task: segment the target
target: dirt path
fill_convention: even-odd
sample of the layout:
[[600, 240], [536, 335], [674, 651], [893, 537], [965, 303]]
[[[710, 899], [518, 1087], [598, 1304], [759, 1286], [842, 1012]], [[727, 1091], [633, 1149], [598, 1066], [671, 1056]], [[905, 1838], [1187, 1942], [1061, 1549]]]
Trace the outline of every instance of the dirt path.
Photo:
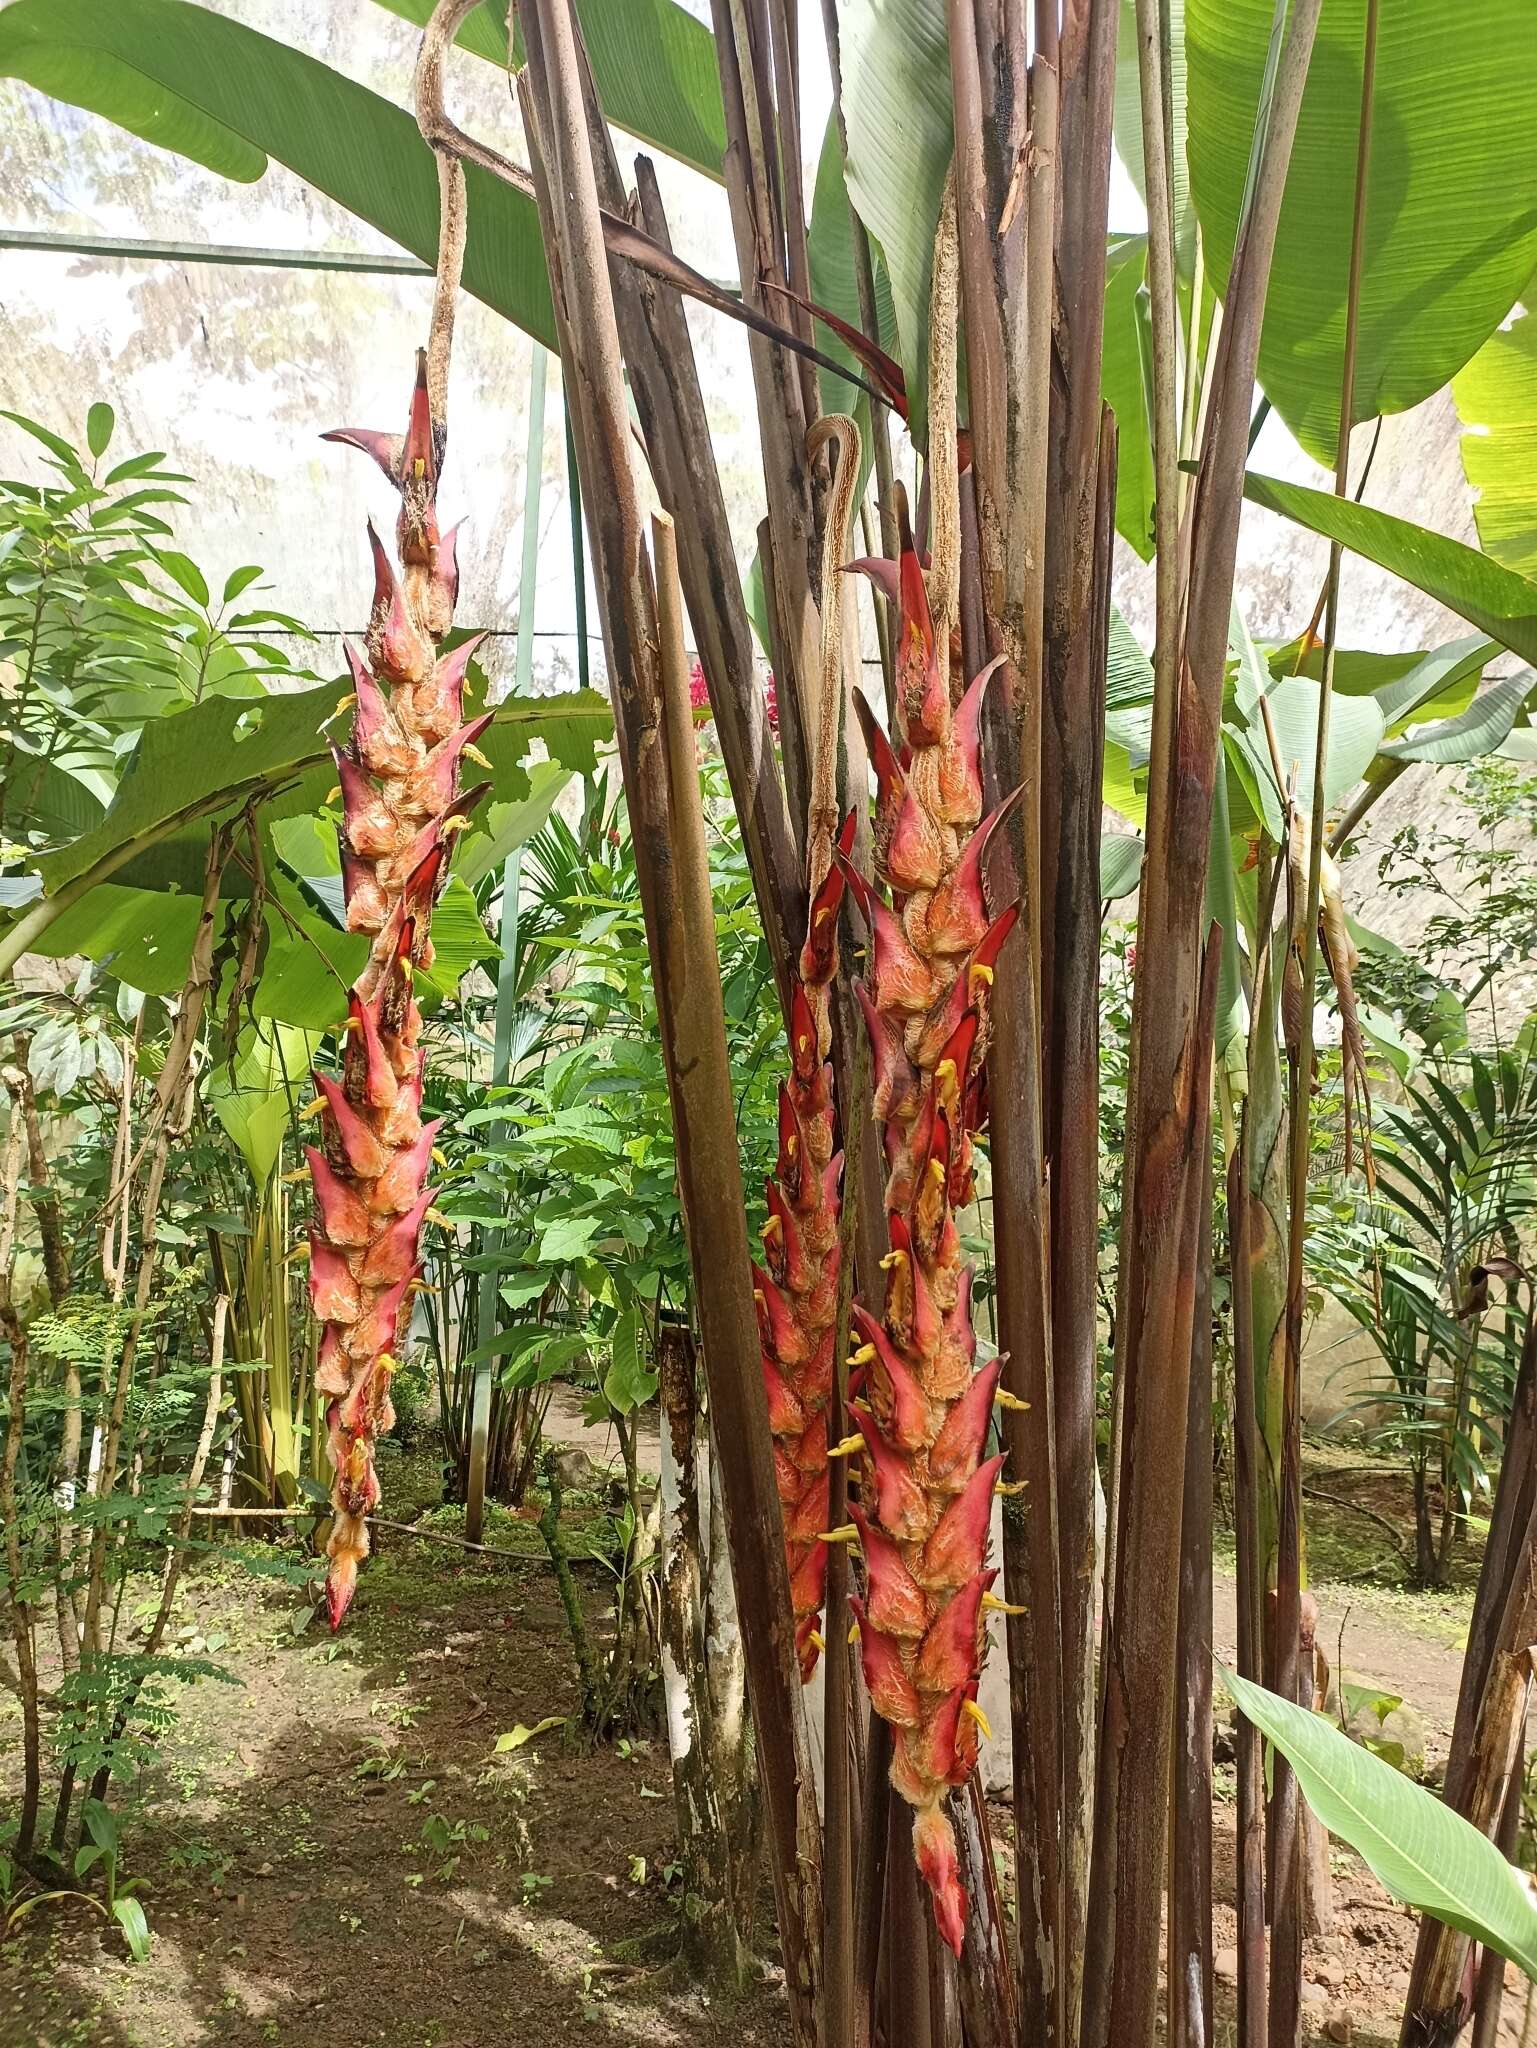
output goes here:
[[[1319, 1639], [1332, 1671], [1339, 1666], [1342, 1627], [1344, 1668], [1353, 1674], [1381, 1681], [1388, 1690], [1400, 1694], [1424, 1721], [1427, 1760], [1433, 1764], [1444, 1759], [1449, 1745], [1462, 1671], [1462, 1653], [1441, 1637], [1415, 1629], [1412, 1615], [1384, 1614], [1357, 1592], [1324, 1586], [1319, 1589], [1323, 1617]], [[1214, 1650], [1219, 1659], [1230, 1664], [1237, 1658], [1236, 1583], [1232, 1575], [1219, 1569], [1214, 1578]]]

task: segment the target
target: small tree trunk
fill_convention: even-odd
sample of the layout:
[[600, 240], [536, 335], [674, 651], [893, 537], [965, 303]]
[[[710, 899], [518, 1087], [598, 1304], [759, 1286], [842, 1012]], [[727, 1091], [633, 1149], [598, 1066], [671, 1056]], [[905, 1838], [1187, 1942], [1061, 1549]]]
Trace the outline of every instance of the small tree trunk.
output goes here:
[[24, 1866], [31, 1854], [40, 1798], [40, 1733], [33, 1607], [23, 1592], [23, 1561], [15, 1479], [25, 1426], [29, 1356], [27, 1338], [12, 1300], [13, 1254], [23, 1138], [19, 1099], [14, 1099], [0, 1189], [5, 1208], [0, 1217], [0, 1326], [11, 1348], [7, 1428], [0, 1463], [0, 1517], [4, 1521], [7, 1585], [23, 1722], [23, 1790], [15, 1846], [16, 1860]]
[[752, 1955], [754, 1830], [741, 1826], [744, 1791], [741, 1735], [742, 1677], [739, 1655], [726, 1703], [735, 1715], [717, 1716], [711, 1654], [727, 1650], [707, 1628], [705, 1523], [700, 1510], [701, 1435], [693, 1337], [686, 1324], [663, 1322], [656, 1346], [661, 1410], [662, 1565], [661, 1596], [662, 1666], [680, 1848], [684, 1868], [683, 1941], [692, 1962], [715, 1986], [740, 1991], [746, 1983]]

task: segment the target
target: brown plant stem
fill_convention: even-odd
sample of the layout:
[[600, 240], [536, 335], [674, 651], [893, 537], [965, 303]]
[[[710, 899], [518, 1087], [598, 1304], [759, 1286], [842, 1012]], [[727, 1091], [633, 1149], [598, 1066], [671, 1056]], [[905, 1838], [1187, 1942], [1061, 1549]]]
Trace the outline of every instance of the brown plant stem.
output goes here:
[[589, 522], [621, 759], [632, 825], [676, 1136], [679, 1180], [713, 1414], [733, 1419], [717, 1437], [751, 1700], [757, 1731], [793, 2039], [814, 2041], [818, 1972], [814, 1931], [820, 1924], [818, 1844], [799, 1789], [808, 1779], [793, 1707], [793, 1647], [754, 1307], [702, 817], [679, 647], [681, 628], [673, 626], [671, 661], [659, 660], [662, 632], [630, 463], [628, 419], [612, 297], [571, 20], [565, 0], [519, 0], [529, 65], [518, 83], [536, 159], [536, 179]]
[[[749, 342], [762, 450], [773, 563], [773, 611], [777, 624], [776, 676], [782, 729], [793, 720], [808, 743], [814, 720], [813, 690], [818, 669], [819, 621], [813, 592], [817, 521], [805, 435], [813, 422], [806, 390], [788, 356], [755, 332]], [[778, 311], [769, 289], [789, 286], [769, 82], [772, 59], [760, 12], [744, 0], [710, 0], [726, 127], [727, 151], [723, 167], [745, 304], [763, 312]]]
[[1212, 1578], [1213, 1498], [1212, 1168], [1209, 1149], [1201, 1186], [1183, 1506], [1177, 1632], [1178, 1666], [1169, 1893], [1168, 2036], [1173, 2048], [1212, 2048], [1215, 2027], [1212, 1928]]
[[[676, 292], [633, 272], [622, 281], [615, 265], [616, 307], [627, 368], [661, 502], [675, 521], [682, 583], [738, 816], [779, 987], [782, 1013], [789, 1015], [790, 979], [805, 919], [802, 877], [764, 699], [702, 392], [682, 301]], [[640, 214], [655, 241], [670, 248], [669, 231], [651, 161], [641, 156], [635, 166]]]
[[[1252, 1301], [1252, 1245], [1249, 1182], [1252, 1103], [1246, 1098], [1228, 1180], [1228, 1219], [1232, 1300], [1234, 1491], [1237, 1508], [1237, 1659], [1240, 1676], [1263, 1682], [1263, 1587], [1258, 1508], [1260, 1458]], [[1258, 1729], [1241, 1715], [1236, 1722], [1238, 1974], [1238, 2048], [1262, 2048], [1267, 2029], [1265, 1932], [1264, 1785], [1262, 1742]], [[1261, 943], [1256, 973], [1257, 980], [1268, 953], [1268, 940]], [[1251, 1017], [1258, 1017], [1258, 1004], [1251, 1001]]]
[[26, 1421], [29, 1356], [28, 1339], [12, 1298], [13, 1261], [24, 1139], [17, 1070], [7, 1069], [5, 1078], [12, 1097], [0, 1190], [0, 1325], [11, 1351], [6, 1432], [0, 1459], [0, 1516], [4, 1525], [8, 1598], [22, 1717], [23, 1786], [14, 1847], [16, 1861], [25, 1868], [33, 1850], [40, 1796], [41, 1741], [33, 1607], [24, 1592], [20, 1521], [15, 1480]]
[[1114, 1558], [1107, 1580], [1105, 1666], [1089, 1913], [1083, 2038], [1089, 2048], [1151, 2048], [1157, 2007], [1160, 1889], [1166, 1866], [1173, 1671], [1166, 1631], [1178, 1578], [1179, 1524], [1169, 1505], [1183, 1467], [1190, 1359], [1191, 1185], [1210, 1084], [1203, 970], [1204, 899], [1241, 496], [1262, 313], [1276, 228], [1321, 0], [1297, 0], [1279, 58], [1267, 131], [1229, 285], [1198, 477], [1191, 500], [1190, 575], [1179, 654], [1166, 689], [1155, 695], [1152, 759], [1168, 768], [1151, 779], [1133, 1014], [1135, 1062], [1129, 1105], [1131, 1201], [1124, 1211], [1122, 1304], [1117, 1331], [1120, 1405]]
[[[1443, 1795], [1446, 1805], [1465, 1816], [1493, 1808], [1491, 1780], [1507, 1767], [1496, 1743], [1479, 1744], [1479, 1734], [1494, 1684], [1513, 1593], [1530, 1565], [1525, 1547], [1531, 1543], [1537, 1504], [1537, 1304], [1529, 1311], [1483, 1560], [1470, 1623]], [[1431, 2043], [1453, 2039], [1468, 2015], [1463, 2004], [1465, 1937], [1428, 1917], [1421, 1925], [1411, 1971], [1401, 2038], [1402, 2048], [1428, 2048]]]

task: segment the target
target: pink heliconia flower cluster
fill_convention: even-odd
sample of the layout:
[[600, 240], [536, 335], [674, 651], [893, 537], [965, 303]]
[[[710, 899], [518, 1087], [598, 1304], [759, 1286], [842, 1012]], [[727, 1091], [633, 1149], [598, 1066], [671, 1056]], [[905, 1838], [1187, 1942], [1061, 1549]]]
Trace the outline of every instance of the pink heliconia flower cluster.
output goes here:
[[[689, 690], [691, 707], [694, 712], [709, 711], [711, 707], [707, 681], [701, 660], [696, 658], [691, 665], [689, 673]], [[764, 679], [764, 695], [770, 729], [778, 735], [777, 685], [771, 670]]]
[[902, 507], [902, 557], [876, 580], [895, 595], [898, 616], [895, 683], [901, 730], [896, 748], [856, 693], [876, 782], [876, 871], [891, 899], [842, 862], [871, 934], [867, 983], [855, 984], [874, 1050], [874, 1112], [884, 1128], [888, 1238], [885, 1303], [852, 1311], [862, 1398], [851, 1405], [862, 1461], [860, 1504], [852, 1512], [863, 1554], [865, 1592], [853, 1601], [871, 1703], [893, 1728], [892, 1785], [915, 1810], [915, 1851], [943, 1937], [959, 1954], [967, 1911], [945, 1799], [972, 1771], [984, 1723], [976, 1699], [985, 1647], [984, 1611], [996, 1573], [987, 1566], [991, 1504], [1003, 1457], [986, 1455], [1001, 1363], [976, 1370], [970, 1270], [963, 1259], [954, 1214], [973, 1197], [972, 1141], [986, 1119], [985, 1060], [994, 965], [1018, 915], [1015, 906], [990, 919], [983, 886], [984, 857], [1013, 797], [984, 819], [979, 759], [981, 710], [994, 663], [967, 686], [935, 634], [922, 570]]
[[[834, 1374], [839, 1283], [842, 1152], [834, 1152], [835, 1125], [828, 989], [838, 966], [837, 925], [846, 882], [840, 866], [831, 865], [812, 899], [792, 993], [789, 1071], [779, 1088], [777, 1168], [765, 1185], [769, 1216], [763, 1234], [763, 1266], [753, 1268], [763, 1370], [794, 1617], [796, 1653], [803, 1683], [811, 1679], [823, 1642], [819, 1629], [826, 1577], [829, 1486], [827, 1418]], [[852, 819], [840, 847], [845, 854], [852, 843]]]
[[340, 1075], [315, 1074], [321, 1143], [308, 1149], [314, 1200], [309, 1262], [310, 1294], [321, 1332], [316, 1383], [327, 1404], [328, 1448], [334, 1474], [326, 1601], [333, 1629], [348, 1609], [369, 1544], [366, 1519], [381, 1499], [373, 1447], [394, 1420], [390, 1389], [420, 1270], [420, 1238], [434, 1195], [426, 1185], [438, 1123], [421, 1117], [424, 1058], [412, 976], [433, 962], [429, 924], [454, 834], [488, 785], [460, 794], [460, 767], [489, 718], [461, 721], [465, 673], [479, 636], [439, 657], [437, 646], [451, 626], [457, 591], [454, 529], [440, 536], [434, 502], [444, 434], [432, 417], [422, 354], [404, 437], [346, 428], [325, 436], [368, 452], [400, 491], [399, 574], [370, 525], [376, 584], [364, 651], [345, 646], [354, 689], [351, 732], [334, 750], [343, 812], [340, 849], [348, 928], [371, 937], [370, 955], [349, 996]]

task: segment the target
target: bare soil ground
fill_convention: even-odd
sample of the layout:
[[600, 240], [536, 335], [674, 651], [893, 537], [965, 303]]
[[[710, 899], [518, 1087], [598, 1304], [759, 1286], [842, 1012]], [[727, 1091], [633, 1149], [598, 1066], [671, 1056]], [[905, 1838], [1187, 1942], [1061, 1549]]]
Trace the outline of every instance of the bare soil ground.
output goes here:
[[[575, 1710], [575, 1688], [561, 1610], [534, 1541], [527, 1562], [491, 1560], [386, 1532], [346, 1631], [332, 1640], [294, 1602], [220, 1566], [189, 1575], [184, 1616], [240, 1681], [189, 1689], [174, 1737], [121, 1806], [126, 1870], [147, 1879], [152, 1955], [134, 1966], [91, 1906], [66, 1901], [29, 1914], [0, 1949], [0, 2048], [253, 2048], [337, 2039], [357, 2048], [550, 2048], [556, 2043], [778, 2044], [785, 2027], [771, 1960], [748, 1998], [712, 2004], [674, 1962], [673, 1805], [664, 1743], [585, 1748], [553, 1727], [498, 1755], [496, 1738]], [[1395, 2041], [1415, 1928], [1352, 1856], [1335, 1852], [1336, 1928], [1307, 1945], [1307, 2038], [1373, 2047]], [[1391, 1683], [1422, 1715], [1430, 1758], [1444, 1757], [1455, 1703], [1466, 1586], [1444, 1597], [1322, 1582], [1329, 1660], [1343, 1618], [1345, 1664]], [[1230, 2027], [1234, 1956], [1232, 1773], [1219, 1768], [1216, 1838], [1218, 2007]], [[432, 1456], [386, 1468], [391, 1504], [407, 1520], [434, 1497]], [[1215, 1648], [1233, 1652], [1232, 1578], [1219, 1572]], [[553, 1433], [601, 1458], [604, 1448], [563, 1404]], [[0, 1781], [14, 1784], [18, 1725], [0, 1716]], [[1504, 2038], [1518, 2041], [1525, 1993], [1512, 1976]], [[595, 1613], [602, 1607], [602, 1574], [585, 1568]], [[1008, 1813], [995, 1812], [998, 1843], [1007, 1845]]]

